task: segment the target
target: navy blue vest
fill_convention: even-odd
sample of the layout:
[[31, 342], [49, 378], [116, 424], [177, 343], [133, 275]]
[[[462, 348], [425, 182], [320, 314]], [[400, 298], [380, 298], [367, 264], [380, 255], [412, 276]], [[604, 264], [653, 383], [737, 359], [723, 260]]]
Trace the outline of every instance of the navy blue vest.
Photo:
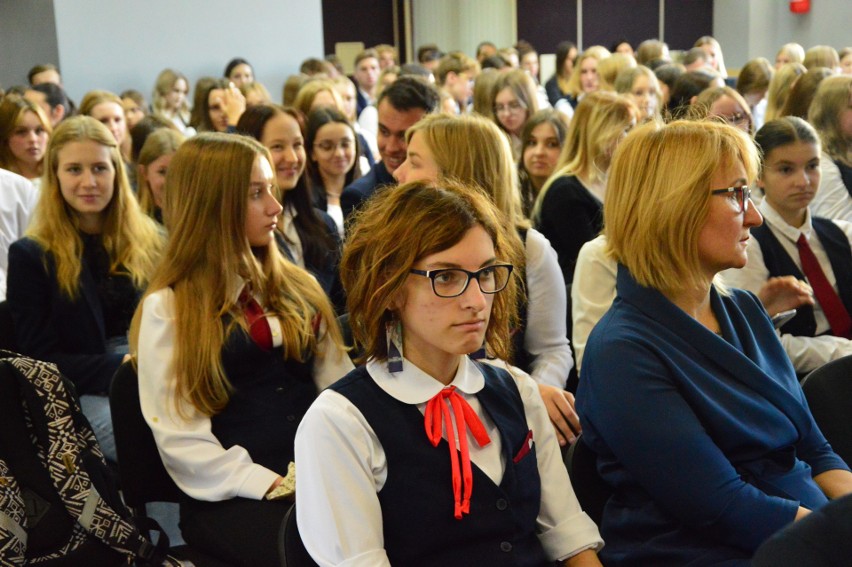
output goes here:
[[284, 361], [281, 347], [266, 351], [257, 346], [241, 328], [237, 327], [230, 334], [222, 352], [222, 361], [225, 373], [234, 388], [224, 411], [212, 417], [212, 431], [225, 449], [238, 445], [246, 449], [254, 462], [281, 474], [286, 474], [288, 463], [294, 460], [294, 441], [297, 428], [302, 418], [318, 393], [312, 377], [312, 363], [310, 359], [303, 363], [291, 359]]
[[837, 160], [832, 160], [838, 168], [841, 175], [841, 178], [848, 192], [852, 197], [852, 167], [849, 166]]
[[514, 464], [513, 458], [523, 446], [529, 432], [520, 395], [512, 377], [506, 372], [486, 364], [480, 366], [485, 378], [485, 387], [476, 396], [500, 431], [505, 465], [504, 477], [498, 487], [473, 463], [473, 491], [469, 515], [460, 520], [454, 518], [449, 451], [446, 439], [434, 448], [428, 440], [424, 428], [424, 417], [415, 406], [400, 402], [382, 390], [361, 366], [330, 387], [350, 400], [361, 412], [377, 436], [386, 455], [388, 476], [384, 486], [378, 495], [382, 510], [385, 549], [391, 564], [410, 566], [467, 566], [471, 565], [518, 566], [549, 565], [535, 531], [541, 495], [535, 448]]
[[[812, 222], [815, 233], [825, 249], [835, 276], [839, 295], [846, 309], [852, 314], [852, 249], [844, 232], [829, 219], [813, 217]], [[760, 244], [765, 264], [771, 277], [791, 275], [799, 279], [804, 279], [804, 275], [765, 223], [759, 227], [751, 229], [751, 233]], [[797, 336], [816, 336], [816, 324], [812, 306], [803, 306], [798, 308], [797, 316], [781, 327], [781, 332]]]

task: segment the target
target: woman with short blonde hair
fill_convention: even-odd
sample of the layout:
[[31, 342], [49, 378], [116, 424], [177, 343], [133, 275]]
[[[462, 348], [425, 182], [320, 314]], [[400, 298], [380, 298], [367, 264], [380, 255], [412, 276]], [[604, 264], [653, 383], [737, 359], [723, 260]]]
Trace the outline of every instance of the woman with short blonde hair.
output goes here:
[[[578, 56], [571, 75], [568, 81], [566, 93], [570, 97], [569, 100], [575, 108], [583, 95], [596, 91], [599, 87], [599, 81], [597, 67], [600, 61], [610, 56], [610, 52], [604, 46], [591, 46], [585, 50]], [[584, 69], [584, 62], [586, 65]]]
[[[726, 290], [715, 283], [718, 272], [746, 265], [749, 230], [763, 222], [748, 195], [759, 168], [758, 150], [749, 135], [729, 125], [711, 121], [677, 121], [667, 125], [647, 124], [628, 135], [613, 157], [605, 215], [608, 254], [618, 262], [617, 299], [592, 331], [585, 351], [577, 401], [585, 443], [596, 453], [598, 469], [614, 493], [606, 505], [600, 526], [607, 543], [601, 557], [606, 564], [619, 564], [624, 558], [641, 565], [748, 565], [755, 550], [775, 532], [828, 502], [852, 492], [852, 473], [823, 437], [808, 408], [793, 367], [764, 308], [753, 294], [737, 289]], [[642, 442], [655, 438], [656, 451], [649, 452]]]

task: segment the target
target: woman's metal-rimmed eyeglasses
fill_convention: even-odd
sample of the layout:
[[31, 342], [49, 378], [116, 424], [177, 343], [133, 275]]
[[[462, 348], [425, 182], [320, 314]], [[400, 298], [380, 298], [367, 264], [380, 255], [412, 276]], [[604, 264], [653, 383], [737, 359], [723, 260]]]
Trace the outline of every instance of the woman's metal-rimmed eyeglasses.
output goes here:
[[743, 213], [747, 212], [751, 192], [751, 188], [746, 185], [741, 186], [720, 189], [712, 190], [711, 195], [729, 195], [735, 198], [739, 208], [739, 212]]
[[439, 269], [426, 271], [414, 269], [408, 270], [412, 274], [430, 278], [433, 291], [438, 297], [451, 298], [462, 295], [467, 289], [471, 279], [476, 279], [481, 291], [486, 294], [494, 294], [503, 290], [507, 285], [511, 274], [513, 270], [513, 266], [509, 264], [497, 264], [484, 267], [474, 272], [458, 268]]

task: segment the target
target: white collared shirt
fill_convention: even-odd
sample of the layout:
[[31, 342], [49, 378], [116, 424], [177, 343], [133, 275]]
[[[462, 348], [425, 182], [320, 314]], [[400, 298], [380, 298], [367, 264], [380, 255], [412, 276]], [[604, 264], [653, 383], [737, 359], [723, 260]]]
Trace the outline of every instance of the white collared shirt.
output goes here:
[[[296, 439], [296, 458], [298, 465], [297, 513], [303, 540], [310, 553], [320, 565], [375, 566], [390, 565], [384, 549], [381, 506], [377, 497], [387, 478], [387, 459], [378, 438], [362, 414], [346, 397], [332, 390], [324, 390], [307, 412], [299, 428]], [[602, 547], [602, 541], [595, 525], [581, 509], [572, 490], [550, 420], [535, 383], [527, 375], [515, 370], [529, 428], [533, 431], [542, 491], [540, 512], [537, 520], [538, 536], [548, 557], [564, 559], [586, 549]], [[498, 485], [501, 481], [504, 469], [499, 430], [481, 406], [475, 394], [484, 387], [484, 376], [469, 358], [463, 357], [452, 383], [479, 416], [492, 442], [481, 448], [467, 430], [471, 461]], [[397, 400], [414, 405], [424, 414], [427, 402], [445, 386], [422, 371], [409, 361], [404, 359], [404, 369], [401, 373], [389, 374], [385, 363], [369, 362], [366, 370], [379, 387]]]
[[[795, 336], [788, 334], [781, 334], [781, 341], [797, 372], [804, 373], [814, 369], [829, 361], [852, 353], [852, 340], [823, 334], [831, 329], [821, 307], [817, 301], [813, 307], [817, 335], [823, 335], [814, 337]], [[798, 268], [802, 269], [797, 243], [800, 235], [804, 235], [830, 284], [837, 291], [836, 279], [826, 251], [813, 229], [812, 220], [812, 211], [808, 209], [803, 225], [797, 228], [789, 225], [765, 198], [758, 207], [768, 227]], [[722, 275], [727, 285], [747, 290], [756, 294], [771, 276], [765, 263], [760, 245], [755, 237], [749, 239], [747, 248], [748, 260], [745, 268], [725, 270]], [[848, 240], [852, 241], [852, 223], [836, 220], [833, 222], [845, 233]]]
[[[138, 364], [140, 399], [143, 416], [151, 428], [165, 468], [181, 490], [192, 498], [208, 501], [221, 501], [239, 496], [251, 499], [261, 499], [278, 476], [285, 475], [288, 471], [273, 471], [255, 463], [243, 447], [236, 445], [226, 450], [212, 432], [212, 421], [189, 404], [181, 402], [185, 417], [178, 416], [175, 410], [175, 378], [173, 365], [175, 338], [174, 292], [170, 287], [151, 293], [144, 301], [139, 335]], [[313, 377], [318, 390], [326, 387], [352, 370], [353, 366], [348, 357], [327, 336], [319, 343], [319, 354], [314, 358]], [[280, 322], [275, 318], [267, 318], [272, 333], [274, 346], [280, 346], [282, 342]], [[234, 301], [239, 296], [242, 286], [231, 291]]]

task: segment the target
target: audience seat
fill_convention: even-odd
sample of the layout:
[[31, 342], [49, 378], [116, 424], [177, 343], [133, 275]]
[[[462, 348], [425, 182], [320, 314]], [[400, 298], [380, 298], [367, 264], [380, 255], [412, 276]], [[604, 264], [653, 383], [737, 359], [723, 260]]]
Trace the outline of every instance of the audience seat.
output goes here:
[[0, 302], [0, 349], [17, 352], [13, 320], [8, 302], [4, 300]]
[[318, 567], [308, 553], [301, 539], [296, 519], [296, 505], [294, 504], [287, 512], [282, 527], [283, 533], [279, 540], [282, 547], [280, 555], [283, 559], [283, 567]]
[[[132, 362], [125, 362], [117, 371], [112, 383], [109, 396], [115, 438], [121, 489], [126, 504], [133, 510], [134, 516], [140, 518], [139, 529], [145, 529], [146, 517], [145, 504], [152, 502], [177, 502], [181, 493], [163, 466], [151, 431], [143, 417], [139, 400], [138, 377]], [[170, 553], [179, 559], [191, 561], [197, 567], [228, 567], [227, 564], [208, 556], [189, 546], [172, 547]]]
[[852, 465], [852, 420], [850, 416], [850, 407], [852, 407], [852, 355], [850, 355], [827, 363], [808, 374], [802, 382], [802, 387], [808, 404], [816, 422], [836, 453], [848, 464]]
[[599, 475], [596, 466], [596, 454], [585, 443], [581, 434], [573, 444], [562, 448], [563, 460], [568, 471], [573, 489], [582, 508], [596, 524], [600, 527], [604, 507], [612, 494], [612, 490]]

